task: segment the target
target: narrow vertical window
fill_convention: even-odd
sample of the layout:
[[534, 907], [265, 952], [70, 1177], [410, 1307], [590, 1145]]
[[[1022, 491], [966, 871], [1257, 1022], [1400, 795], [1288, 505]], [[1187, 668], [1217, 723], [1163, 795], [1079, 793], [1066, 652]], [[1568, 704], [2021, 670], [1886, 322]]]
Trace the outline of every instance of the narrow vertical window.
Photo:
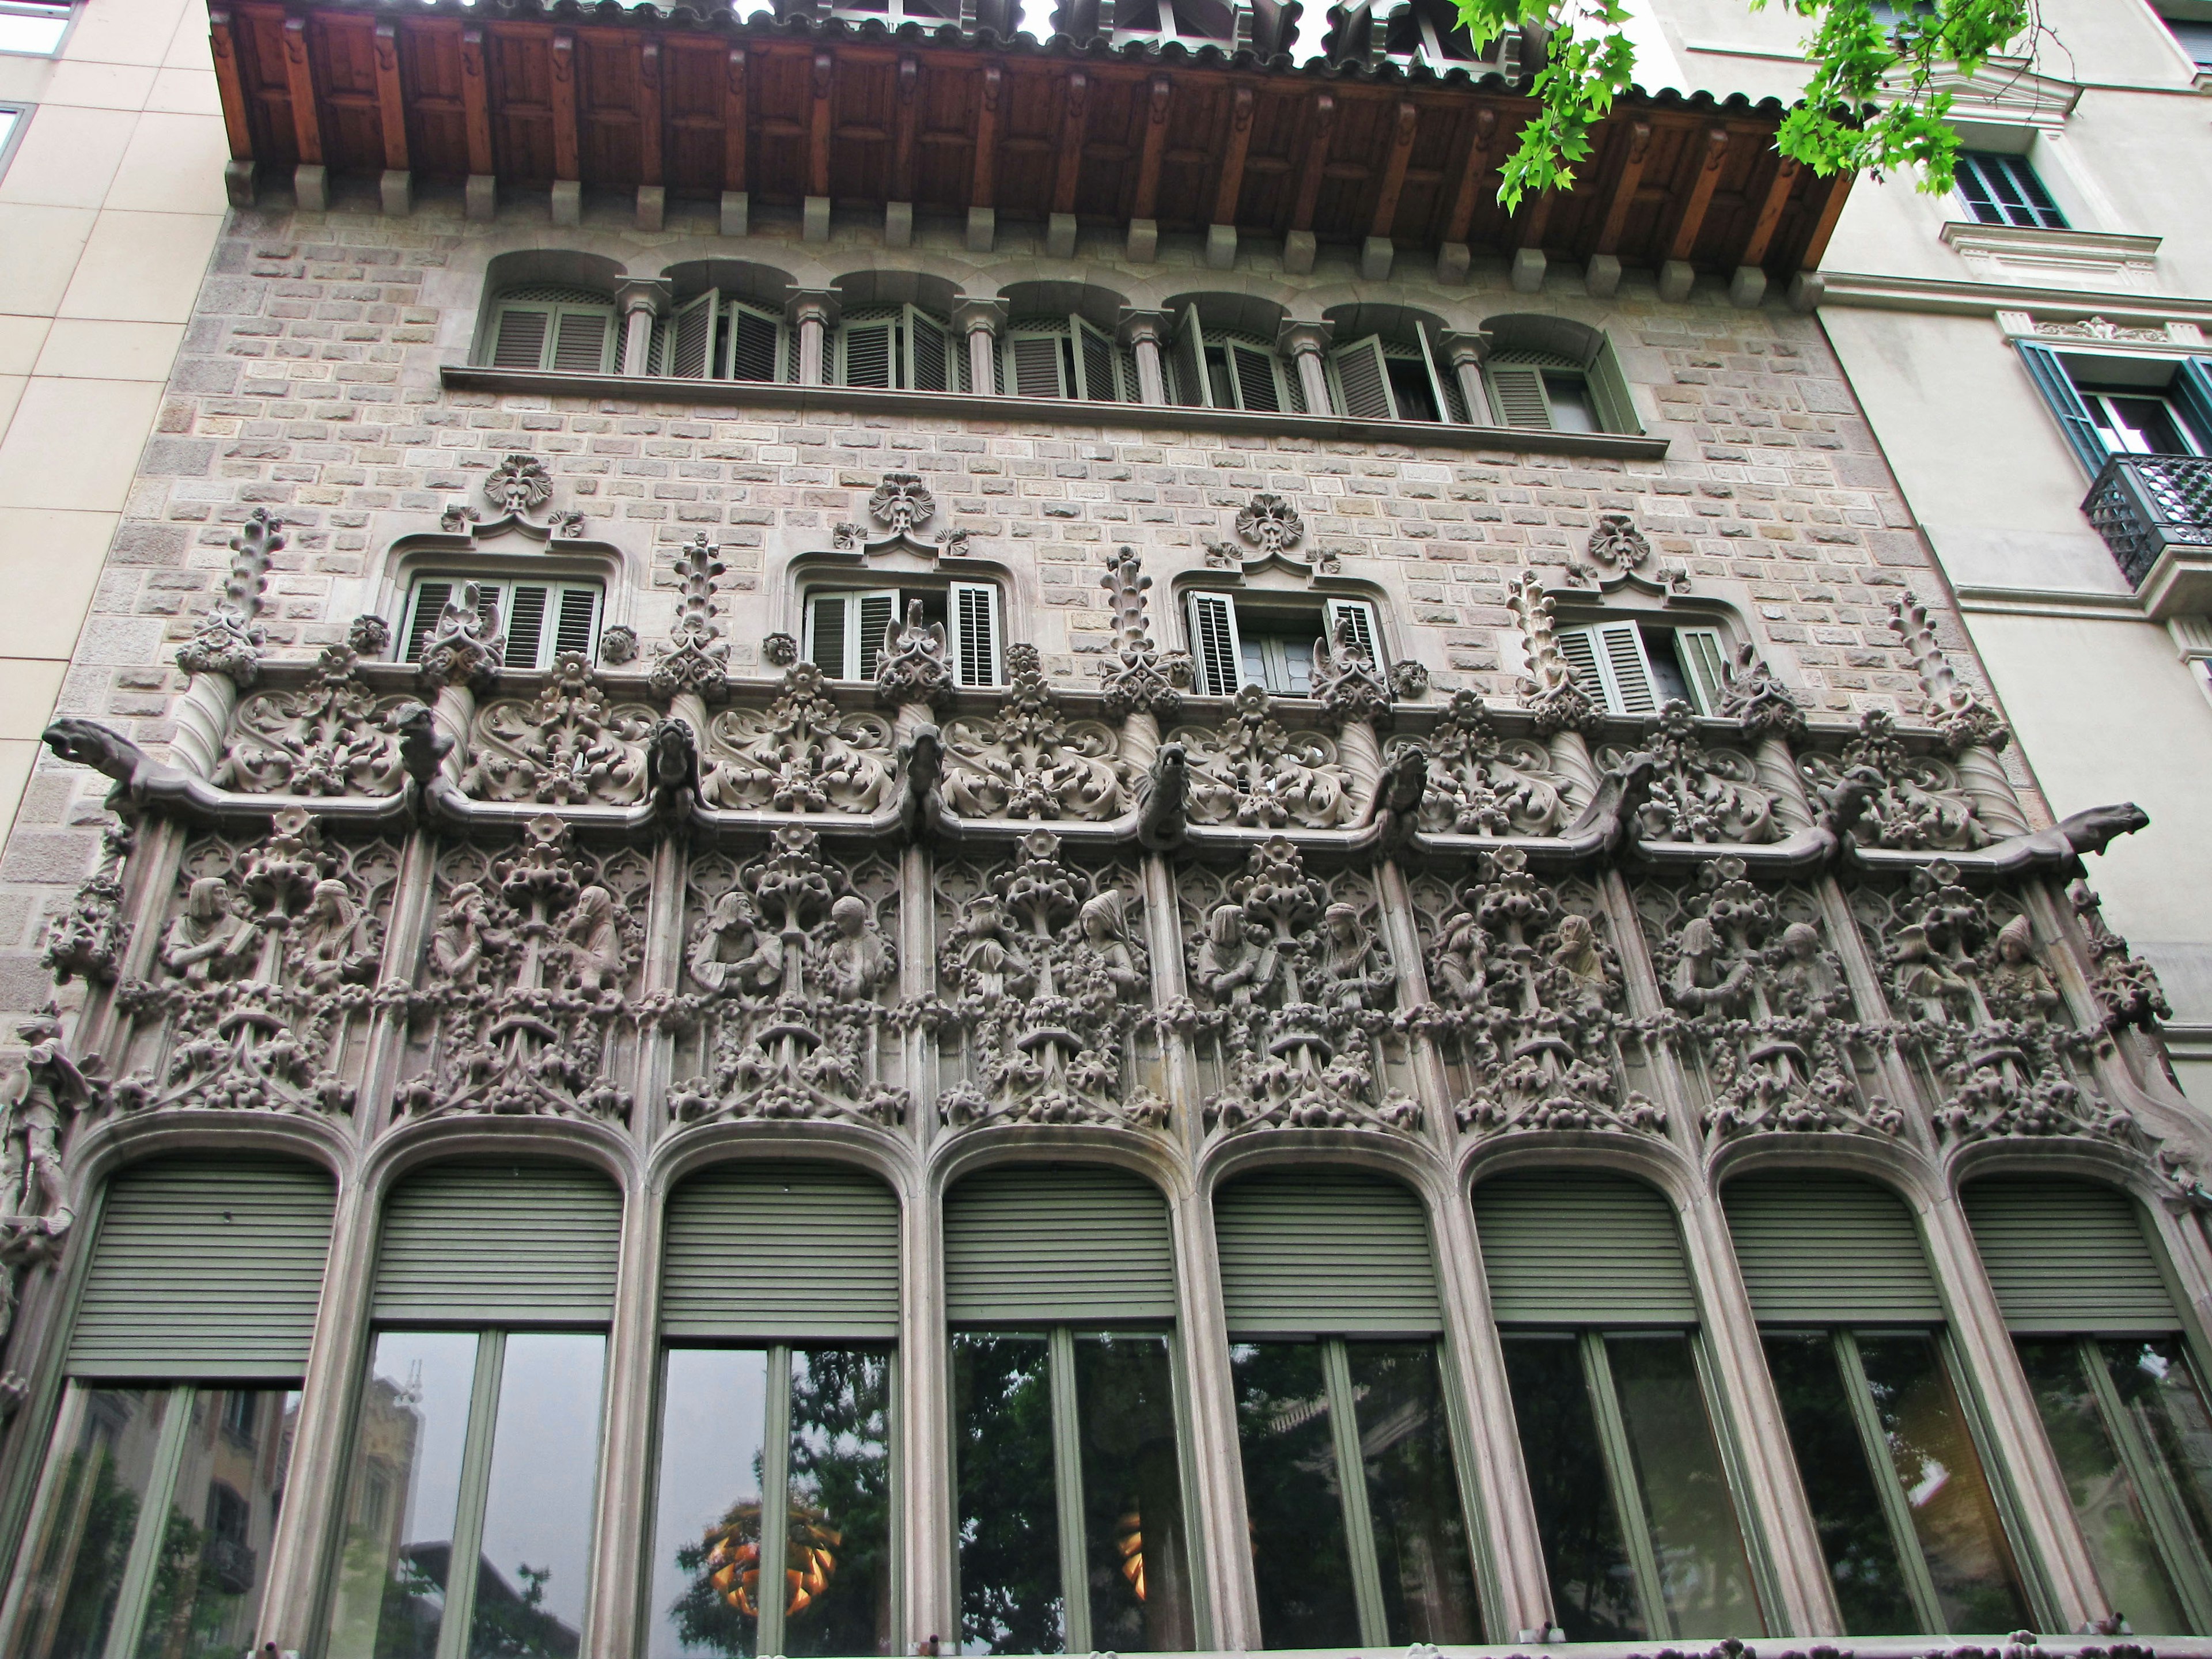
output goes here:
[[2025, 156], [1968, 149], [1956, 157], [1955, 180], [1959, 196], [1974, 218], [1983, 223], [2052, 229], [2067, 229], [2067, 222]]

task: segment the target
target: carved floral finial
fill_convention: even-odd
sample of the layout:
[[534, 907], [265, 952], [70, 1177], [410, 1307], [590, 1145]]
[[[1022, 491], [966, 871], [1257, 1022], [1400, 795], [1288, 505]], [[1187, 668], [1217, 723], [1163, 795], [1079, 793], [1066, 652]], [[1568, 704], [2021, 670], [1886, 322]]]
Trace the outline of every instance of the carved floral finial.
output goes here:
[[551, 478], [542, 461], [532, 455], [510, 453], [486, 476], [483, 488], [487, 499], [497, 511], [514, 518], [526, 518], [550, 501], [553, 489]]
[[670, 640], [658, 647], [649, 678], [653, 691], [665, 697], [686, 690], [714, 701], [727, 693], [729, 647], [717, 621], [714, 582], [726, 568], [715, 556], [705, 532], [700, 532], [675, 562], [683, 592], [678, 621]]
[[633, 662], [638, 654], [638, 643], [635, 630], [627, 625], [617, 624], [602, 629], [599, 639], [599, 659], [606, 666], [622, 666]]
[[1146, 595], [1152, 579], [1141, 572], [1139, 557], [1133, 548], [1125, 545], [1109, 558], [1101, 585], [1109, 593], [1117, 627], [1116, 659], [1104, 667], [1103, 677], [1106, 712], [1119, 718], [1133, 712], [1149, 712], [1161, 720], [1173, 720], [1181, 711], [1183, 689], [1191, 684], [1191, 665], [1186, 653], [1159, 652], [1149, 635]]
[[1910, 592], [1889, 604], [1889, 627], [1898, 635], [1919, 678], [1930, 720], [1952, 753], [1972, 745], [2001, 750], [2011, 736], [2002, 720], [1976, 690], [1961, 682], [1936, 641], [1926, 608]]
[[1545, 592], [1540, 576], [1529, 569], [1509, 587], [1507, 603], [1519, 626], [1530, 672], [1519, 682], [1520, 702], [1534, 714], [1538, 731], [1546, 735], [1565, 730], [1593, 731], [1602, 724], [1603, 711], [1577, 683], [1574, 670], [1559, 647], [1553, 619], [1553, 602]]
[[1324, 637], [1316, 641], [1312, 677], [1312, 695], [1321, 702], [1331, 723], [1337, 726], [1353, 720], [1378, 721], [1387, 717], [1393, 699], [1390, 687], [1380, 673], [1372, 648], [1361, 637], [1359, 623], [1352, 614], [1339, 614], [1334, 639]]
[[1726, 672], [1717, 708], [1721, 718], [1735, 720], [1746, 738], [1778, 738], [1791, 743], [1803, 739], [1808, 729], [1803, 708], [1796, 693], [1778, 678], [1759, 654], [1754, 644], [1746, 642], [1739, 647], [1735, 663]]
[[1255, 495], [1237, 515], [1235, 525], [1237, 535], [1267, 555], [1279, 554], [1294, 546], [1304, 537], [1304, 520], [1292, 503], [1279, 494], [1262, 492]]
[[368, 613], [356, 617], [349, 626], [347, 641], [349, 647], [360, 657], [372, 659], [380, 658], [392, 644], [392, 631], [386, 620], [380, 615]]
[[765, 636], [762, 643], [763, 659], [772, 667], [788, 668], [799, 660], [798, 642], [793, 635], [779, 631]]
[[503, 665], [505, 641], [500, 630], [495, 597], [478, 583], [467, 583], [448, 599], [420, 654], [417, 669], [425, 685], [465, 684], [479, 689], [488, 686]]
[[77, 889], [68, 908], [52, 919], [46, 931], [40, 962], [62, 985], [76, 975], [100, 984], [112, 984], [131, 933], [131, 924], [122, 917], [123, 867], [136, 838], [131, 824], [118, 821], [108, 824], [103, 830], [101, 859]]
[[924, 622], [921, 600], [908, 601], [905, 620], [890, 625], [875, 678], [878, 700], [890, 708], [910, 703], [936, 705], [949, 698], [955, 689], [955, 676], [950, 661], [946, 631], [943, 623]]
[[933, 516], [936, 505], [933, 495], [919, 475], [908, 472], [886, 473], [869, 498], [868, 513], [893, 536], [910, 536]]
[[249, 689], [258, 681], [263, 633], [258, 623], [272, 557], [285, 546], [282, 520], [271, 515], [265, 507], [256, 507], [231, 542], [231, 568], [222, 592], [195, 632], [177, 653], [178, 665], [188, 673], [225, 674], [241, 690]]

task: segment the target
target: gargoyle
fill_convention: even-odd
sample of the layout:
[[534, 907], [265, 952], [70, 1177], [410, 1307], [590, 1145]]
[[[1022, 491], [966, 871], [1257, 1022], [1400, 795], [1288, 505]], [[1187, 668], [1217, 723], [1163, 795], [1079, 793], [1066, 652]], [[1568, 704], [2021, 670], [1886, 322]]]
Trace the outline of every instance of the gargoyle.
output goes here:
[[151, 758], [131, 740], [92, 720], [65, 715], [52, 721], [43, 732], [43, 739], [59, 758], [93, 768], [116, 781], [107, 801], [111, 810], [135, 813], [143, 810], [152, 795], [170, 798], [190, 793], [194, 779], [180, 769]]
[[2006, 875], [2033, 867], [2069, 866], [2084, 854], [2101, 854], [2120, 836], [2136, 833], [2148, 825], [2148, 815], [2132, 802], [2090, 808], [2070, 816], [2048, 829], [2017, 835], [1993, 843], [1985, 850], [1986, 866]]
[[688, 817], [699, 799], [699, 760], [696, 737], [687, 721], [670, 717], [655, 723], [648, 738], [649, 794], [655, 815], [671, 823], [681, 823]]
[[431, 709], [421, 702], [410, 701], [398, 705], [386, 715], [386, 726], [398, 736], [402, 765], [419, 792], [427, 791], [453, 745], [453, 737], [436, 729]]
[[1419, 813], [1426, 794], [1429, 757], [1425, 746], [1411, 742], [1401, 745], [1387, 762], [1359, 827], [1375, 826], [1376, 848], [1388, 855], [1408, 845], [1417, 826]]
[[1832, 837], [1837, 849], [1841, 848], [1871, 802], [1885, 786], [1881, 775], [1868, 766], [1853, 767], [1826, 797], [1817, 821], [1818, 827]]
[[1147, 772], [1137, 782], [1135, 791], [1139, 813], [1139, 838], [1141, 845], [1151, 850], [1164, 850], [1182, 843], [1187, 830], [1185, 813], [1189, 777], [1185, 745], [1172, 741], [1160, 745]]
[[1605, 773], [1595, 794], [1575, 820], [1564, 829], [1560, 838], [1572, 853], [1583, 856], [1608, 856], [1617, 852], [1632, 835], [1637, 815], [1649, 790], [1657, 764], [1654, 756], [1640, 750], [1626, 757], [1620, 766]]
[[935, 725], [923, 724], [898, 745], [896, 759], [899, 778], [897, 816], [902, 835], [909, 842], [937, 832], [949, 819], [941, 793], [945, 755], [941, 731]]

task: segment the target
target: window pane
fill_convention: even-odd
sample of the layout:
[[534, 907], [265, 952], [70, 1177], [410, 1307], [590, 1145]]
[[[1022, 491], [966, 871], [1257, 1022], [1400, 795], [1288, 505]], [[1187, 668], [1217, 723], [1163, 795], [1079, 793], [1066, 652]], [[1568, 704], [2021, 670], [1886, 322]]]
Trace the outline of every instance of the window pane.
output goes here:
[[1598, 429], [1587, 383], [1580, 374], [1546, 372], [1542, 378], [1553, 429], [1565, 432], [1595, 432]]
[[965, 1653], [1059, 1653], [1065, 1648], [1064, 1607], [1060, 1584], [1048, 1341], [1042, 1337], [956, 1334], [952, 1340], [953, 1396], [958, 1501], [961, 1650]]
[[2189, 1622], [2159, 1551], [2140, 1497], [2122, 1463], [2091, 1379], [2085, 1374], [2080, 1342], [2074, 1338], [2016, 1342], [2050, 1444], [2067, 1483], [2069, 1498], [2106, 1595], [2138, 1633], [2189, 1633]]
[[1921, 1622], [1910, 1600], [1903, 1569], [1847, 1395], [1832, 1336], [1825, 1333], [1762, 1335], [1765, 1352], [1847, 1633], [1856, 1636], [1914, 1633]]
[[57, 1426], [51, 1496], [38, 1540], [26, 1559], [33, 1564], [24, 1590], [15, 1650], [21, 1659], [97, 1659], [105, 1649], [169, 1395], [162, 1389], [107, 1389], [72, 1382]]
[[1858, 1346], [1898, 1477], [1902, 1484], [1948, 1630], [1964, 1632], [2010, 1631], [2030, 1624], [2031, 1615], [1986, 1477], [1934, 1338], [1926, 1335], [1859, 1336]]
[[1322, 1350], [1318, 1344], [1235, 1344], [1231, 1349], [1232, 1377], [1237, 1402], [1238, 1433], [1264, 1643], [1267, 1648], [1352, 1647], [1360, 1638]]
[[767, 1355], [763, 1350], [672, 1350], [666, 1353], [650, 1595], [650, 1659], [708, 1654], [748, 1659], [756, 1650]]
[[1574, 1336], [1508, 1335], [1502, 1343], [1517, 1427], [1557, 1619], [1568, 1642], [1634, 1640], [1648, 1635], [1617, 1514], [1577, 1343]]
[[792, 1656], [889, 1654], [896, 1650], [890, 1607], [890, 1364], [887, 1352], [865, 1350], [801, 1350], [792, 1353], [787, 1628], [781, 1651]]
[[1169, 1343], [1162, 1334], [1079, 1335], [1074, 1346], [1085, 1519], [1085, 1554], [1092, 1649], [1155, 1652], [1190, 1650], [1195, 1641]]
[[1657, 1559], [1661, 1589], [1675, 1635], [1686, 1638], [1765, 1633], [1740, 1528], [1688, 1337], [1665, 1336], [1607, 1337], [1606, 1345], [1635, 1473]]
[[2195, 1561], [2202, 1567], [2212, 1563], [2212, 1420], [2179, 1337], [2161, 1337], [2146, 1340], [2110, 1340], [2101, 1345], [2106, 1366], [2122, 1401], [2154, 1459], [2191, 1534]]
[[137, 1644], [137, 1659], [227, 1659], [251, 1647], [271, 1535], [283, 1492], [299, 1396], [289, 1390], [208, 1390], [195, 1395], [163, 1541]]
[[57, 49], [67, 25], [69, 12], [64, 7], [46, 15], [28, 15], [19, 13], [0, 13], [0, 52], [38, 55], [52, 55]]
[[348, 1504], [328, 1648], [331, 1659], [433, 1659], [441, 1625], [477, 1340], [473, 1333], [383, 1332], [378, 1335], [356, 1424], [347, 1486]]
[[1393, 1645], [1477, 1644], [1484, 1640], [1437, 1353], [1431, 1346], [1347, 1344], [1347, 1357], [1358, 1422], [1362, 1457], [1389, 1639]]
[[506, 1341], [469, 1647], [470, 1659], [517, 1659], [518, 1656], [573, 1656], [580, 1644], [586, 1590], [599, 1428], [605, 1338], [599, 1334], [534, 1333], [509, 1334]]

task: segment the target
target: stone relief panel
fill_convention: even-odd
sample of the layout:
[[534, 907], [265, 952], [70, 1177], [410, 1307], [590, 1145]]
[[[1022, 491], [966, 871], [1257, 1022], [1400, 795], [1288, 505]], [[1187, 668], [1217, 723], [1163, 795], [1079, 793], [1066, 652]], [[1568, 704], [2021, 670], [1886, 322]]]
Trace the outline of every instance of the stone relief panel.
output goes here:
[[1183, 726], [1170, 732], [1168, 741], [1182, 747], [1189, 771], [1187, 817], [1192, 823], [1267, 829], [1329, 830], [1355, 821], [1364, 804], [1352, 771], [1340, 758], [1336, 741], [1319, 731], [1286, 729], [1277, 719], [1267, 692], [1249, 684], [1236, 694], [1218, 726]]
[[1040, 830], [1025, 836], [1003, 860], [964, 859], [939, 865], [936, 880], [937, 994], [927, 1016], [936, 1036], [941, 1085], [937, 1104], [943, 1121], [956, 1127], [992, 1122], [1105, 1124], [1147, 1130], [1164, 1128], [1169, 1115], [1152, 1006], [1151, 956], [1140, 875], [1135, 864], [1120, 860], [1090, 866], [1066, 857], [1058, 836]]
[[325, 647], [313, 676], [303, 687], [258, 690], [242, 700], [234, 711], [223, 757], [213, 781], [219, 786], [246, 793], [276, 793], [322, 797], [396, 794], [405, 778], [393, 715], [412, 700], [404, 694], [379, 694], [358, 672], [359, 657], [349, 645]]
[[1833, 810], [1847, 781], [1864, 786], [1868, 799], [1853, 830], [1867, 844], [1885, 848], [1917, 851], [1970, 851], [1987, 846], [1996, 838], [1951, 759], [1911, 747], [1899, 734], [1893, 716], [1878, 709], [1863, 714], [1857, 732], [1834, 750], [1820, 749], [1800, 754], [1799, 766], [1809, 794], [1826, 809]]
[[1015, 644], [1005, 651], [1011, 685], [998, 710], [990, 716], [955, 718], [945, 724], [946, 763], [942, 787], [946, 805], [962, 817], [1103, 821], [1121, 816], [1130, 797], [1127, 766], [1118, 759], [1120, 733], [1103, 721], [1067, 716], [1044, 678], [1039, 653], [1032, 644]]
[[[1782, 803], [1759, 780], [1756, 763], [1747, 753], [1727, 744], [1710, 744], [1687, 702], [1670, 700], [1648, 726], [1637, 748], [1653, 760], [1648, 787], [1636, 810], [1638, 838], [1658, 842], [1764, 844], [1783, 838]], [[1610, 747], [1599, 749], [1596, 758], [1601, 768], [1617, 771], [1627, 763], [1629, 750]]]
[[[1455, 695], [1441, 720], [1423, 742], [1427, 752], [1426, 783], [1419, 814], [1419, 827], [1428, 833], [1490, 836], [1547, 836], [1558, 833], [1583, 803], [1574, 799], [1571, 781], [1552, 767], [1549, 751], [1540, 740], [1500, 734], [1479, 695], [1462, 690]], [[1394, 760], [1410, 740], [1402, 739], [1392, 745], [1389, 755]]]
[[707, 854], [691, 860], [686, 881], [682, 985], [663, 1018], [678, 1036], [674, 1082], [666, 1098], [669, 1115], [678, 1121], [766, 1119], [840, 1119], [889, 1126], [907, 1121], [910, 1101], [895, 1002], [898, 980], [898, 870], [880, 853], [848, 860], [828, 856], [812, 830], [788, 827], [752, 854]]
[[471, 728], [469, 762], [461, 781], [465, 793], [488, 800], [563, 805], [622, 805], [641, 799], [647, 786], [647, 745], [659, 715], [645, 702], [612, 703], [582, 652], [560, 652], [534, 699], [503, 698], [487, 702], [477, 713]]
[[161, 928], [151, 977], [120, 985], [117, 1004], [132, 1023], [111, 1098], [122, 1111], [184, 1106], [345, 1115], [355, 1108], [355, 1090], [400, 861], [398, 848], [383, 840], [353, 842], [326, 836], [312, 814], [294, 807], [276, 812], [264, 840], [206, 836], [186, 845]]
[[890, 720], [872, 711], [842, 710], [819, 670], [811, 662], [796, 661], [787, 666], [778, 696], [767, 707], [741, 706], [723, 709], [709, 723], [701, 764], [701, 792], [708, 805], [727, 809], [871, 814], [889, 801], [894, 790], [893, 731]]

